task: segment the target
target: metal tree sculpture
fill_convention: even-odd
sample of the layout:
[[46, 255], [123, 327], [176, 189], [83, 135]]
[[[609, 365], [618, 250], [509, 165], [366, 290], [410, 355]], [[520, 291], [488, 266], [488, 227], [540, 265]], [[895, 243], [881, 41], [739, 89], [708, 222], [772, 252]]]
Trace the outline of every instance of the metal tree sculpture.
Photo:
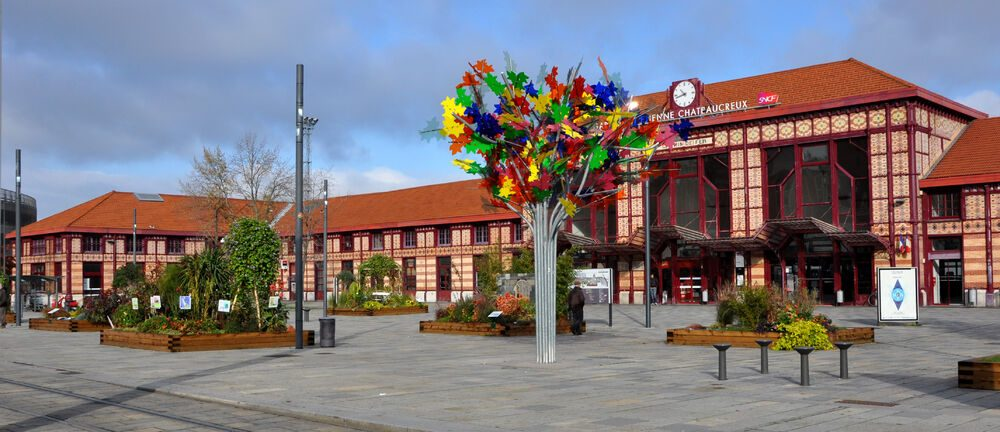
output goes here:
[[492, 65], [480, 59], [464, 75], [454, 98], [448, 97], [441, 103], [444, 109], [442, 134], [450, 139], [453, 155], [463, 151], [480, 159], [460, 159], [453, 162], [468, 173], [483, 177], [482, 186], [491, 191], [495, 205], [504, 206], [519, 214], [532, 231], [535, 245], [536, 297], [536, 348], [538, 363], [554, 363], [555, 313], [556, 239], [563, 222], [583, 207], [607, 205], [613, 201], [625, 185], [641, 181], [656, 148], [673, 134], [658, 131], [658, 124], [650, 122], [648, 116], [630, 111], [627, 92], [609, 79], [602, 65], [604, 81], [589, 83], [579, 74], [580, 66], [569, 69], [564, 81], [559, 81], [557, 66], [536, 83], [509, 64], [507, 71], [495, 74]]
[[453, 155], [464, 151], [480, 160], [460, 159], [453, 162], [468, 173], [481, 175], [483, 187], [491, 191], [495, 205], [507, 207], [522, 217], [532, 230], [535, 246], [536, 296], [536, 353], [538, 363], [554, 363], [555, 311], [556, 241], [560, 226], [580, 208], [610, 204], [627, 184], [639, 182], [645, 174], [655, 149], [674, 134], [662, 130], [645, 115], [630, 111], [628, 93], [609, 78], [602, 62], [603, 81], [589, 83], [579, 74], [580, 66], [569, 70], [563, 81], [559, 81], [557, 66], [535, 83], [508, 61], [508, 70], [495, 74], [492, 66], [483, 59], [471, 65], [456, 88], [456, 98], [448, 97], [441, 103], [444, 110], [441, 134], [450, 139]]

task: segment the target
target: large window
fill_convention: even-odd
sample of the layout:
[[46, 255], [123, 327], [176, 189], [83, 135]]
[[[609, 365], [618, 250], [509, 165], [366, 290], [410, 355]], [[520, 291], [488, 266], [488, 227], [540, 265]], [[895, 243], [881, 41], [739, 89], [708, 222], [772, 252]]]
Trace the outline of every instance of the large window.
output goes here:
[[602, 242], [612, 243], [616, 241], [617, 232], [616, 206], [613, 201], [605, 207], [597, 207], [580, 209], [571, 219], [570, 224], [570, 228], [572, 233], [588, 237], [596, 240]]
[[415, 231], [410, 230], [403, 232], [403, 248], [412, 248], [416, 247], [416, 235]]
[[371, 236], [371, 250], [384, 250], [384, 234], [381, 232], [374, 232]]
[[102, 242], [100, 236], [85, 236], [83, 239], [83, 253], [98, 253], [102, 251]]
[[176, 238], [171, 238], [167, 240], [167, 254], [178, 255], [184, 253], [184, 244], [182, 239]]
[[513, 224], [512, 231], [512, 242], [515, 243], [523, 241], [523, 226], [521, 222], [517, 222]]
[[930, 193], [931, 207], [931, 218], [955, 218], [960, 216], [960, 194], [959, 190], [947, 190], [943, 191], [937, 191]]
[[730, 171], [728, 153], [657, 163], [653, 169], [660, 174], [651, 179], [649, 189], [651, 196], [650, 215], [654, 225], [676, 225], [707, 233], [713, 237], [729, 237], [731, 229], [731, 202]]
[[321, 254], [323, 253], [323, 235], [315, 235], [312, 239], [313, 249], [313, 253], [316, 254], [316, 253]]
[[417, 281], [416, 258], [403, 258], [403, 272], [404, 276], [403, 281], [404, 285], [404, 289], [411, 291], [416, 290], [417, 285]]
[[489, 243], [489, 227], [486, 225], [476, 225], [474, 228], [474, 237], [475, 244], [485, 244]]
[[341, 251], [354, 251], [354, 239], [352, 234], [344, 234], [341, 238]]
[[353, 273], [354, 268], [353, 267], [353, 261], [351, 260], [345, 260], [341, 262], [341, 266], [342, 272], [348, 272]]
[[451, 230], [448, 226], [443, 228], [437, 228], [437, 242], [438, 246], [447, 246], [451, 245], [452, 241], [452, 235]]
[[870, 226], [869, 157], [866, 137], [859, 137], [819, 143], [771, 148], [766, 150], [767, 161], [765, 178], [767, 185], [767, 206], [769, 219], [810, 217], [843, 227], [847, 231], [865, 230]]
[[31, 246], [30, 250], [32, 255], [44, 255], [46, 252], [46, 239], [35, 239], [31, 241]]
[[144, 240], [143, 238], [136, 236], [133, 240], [133, 236], [128, 236], [126, 241], [128, 253], [143, 253], [144, 247]]

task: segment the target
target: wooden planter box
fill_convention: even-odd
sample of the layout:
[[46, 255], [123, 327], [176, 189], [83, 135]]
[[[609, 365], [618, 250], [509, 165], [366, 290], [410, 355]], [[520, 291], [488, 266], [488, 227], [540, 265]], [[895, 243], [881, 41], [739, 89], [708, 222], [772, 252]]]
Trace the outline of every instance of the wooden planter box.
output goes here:
[[62, 320], [46, 318], [33, 318], [28, 320], [29, 329], [36, 330], [70, 332], [95, 332], [110, 329], [110, 325], [104, 323], [96, 324], [86, 320], [79, 320], [75, 319], [67, 320]]
[[428, 306], [424, 305], [425, 306], [412, 306], [392, 308], [384, 308], [377, 310], [366, 310], [364, 309], [356, 310], [345, 308], [338, 308], [328, 309], [328, 315], [355, 316], [379, 316], [394, 315], [415, 314], [428, 313]]
[[[536, 332], [535, 325], [519, 326], [510, 326], [503, 324], [492, 325], [489, 323], [461, 323], [429, 321], [421, 321], [419, 329], [421, 333], [431, 333], [488, 336], [534, 336]], [[556, 328], [557, 334], [566, 334], [571, 333], [569, 321], [564, 320], [558, 320]], [[581, 330], [586, 332], [586, 323], [583, 323]]]
[[[100, 340], [100, 344], [129, 348], [142, 349], [167, 352], [179, 352], [241, 349], [264, 348], [283, 348], [295, 346], [295, 332], [275, 333], [247, 333], [196, 335], [168, 335], [116, 330], [102, 330]], [[314, 345], [314, 331], [307, 330], [303, 332], [303, 344], [309, 346]]]
[[6, 319], [4, 322], [9, 324], [15, 322], [16, 318], [16, 315], [13, 313], [7, 313], [6, 315]]
[[[780, 338], [781, 333], [775, 332], [760, 333], [747, 331], [700, 329], [668, 329], [666, 344], [709, 346], [722, 343], [727, 343], [735, 347], [757, 348], [756, 340], [765, 339], [775, 341]], [[838, 329], [827, 334], [832, 342], [851, 342], [855, 344], [874, 343], [874, 329], [869, 327]]]
[[1000, 363], [983, 361], [982, 358], [977, 358], [958, 362], [958, 387], [963, 388], [991, 390], [1000, 390]]

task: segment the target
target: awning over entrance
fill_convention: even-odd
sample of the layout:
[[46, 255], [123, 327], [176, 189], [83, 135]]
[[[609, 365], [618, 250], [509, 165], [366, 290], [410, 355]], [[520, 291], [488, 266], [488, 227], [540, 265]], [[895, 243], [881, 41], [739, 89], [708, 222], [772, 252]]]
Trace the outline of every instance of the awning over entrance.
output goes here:
[[[848, 247], [871, 247], [877, 250], [887, 250], [889, 245], [884, 239], [867, 231], [849, 232], [826, 222], [813, 218], [769, 220], [750, 237], [710, 238], [704, 233], [680, 226], [674, 225], [655, 226], [650, 228], [651, 249], [655, 251], [661, 249], [667, 241], [675, 240], [681, 244], [696, 246], [717, 252], [731, 252], [777, 250], [783, 247], [791, 236], [807, 234], [821, 234]], [[589, 252], [605, 254], [624, 253], [643, 253], [645, 245], [644, 229], [638, 228], [624, 243], [603, 243], [588, 237], [567, 232], [560, 232], [558, 239], [560, 246], [574, 246], [582, 248]]]

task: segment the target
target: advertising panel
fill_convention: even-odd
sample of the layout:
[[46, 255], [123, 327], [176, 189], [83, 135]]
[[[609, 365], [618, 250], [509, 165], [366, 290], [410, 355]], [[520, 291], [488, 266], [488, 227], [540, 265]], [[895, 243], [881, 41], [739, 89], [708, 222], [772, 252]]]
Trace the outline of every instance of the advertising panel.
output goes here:
[[878, 268], [878, 321], [908, 322], [916, 322], [918, 318], [918, 296], [916, 268], [911, 267]]

